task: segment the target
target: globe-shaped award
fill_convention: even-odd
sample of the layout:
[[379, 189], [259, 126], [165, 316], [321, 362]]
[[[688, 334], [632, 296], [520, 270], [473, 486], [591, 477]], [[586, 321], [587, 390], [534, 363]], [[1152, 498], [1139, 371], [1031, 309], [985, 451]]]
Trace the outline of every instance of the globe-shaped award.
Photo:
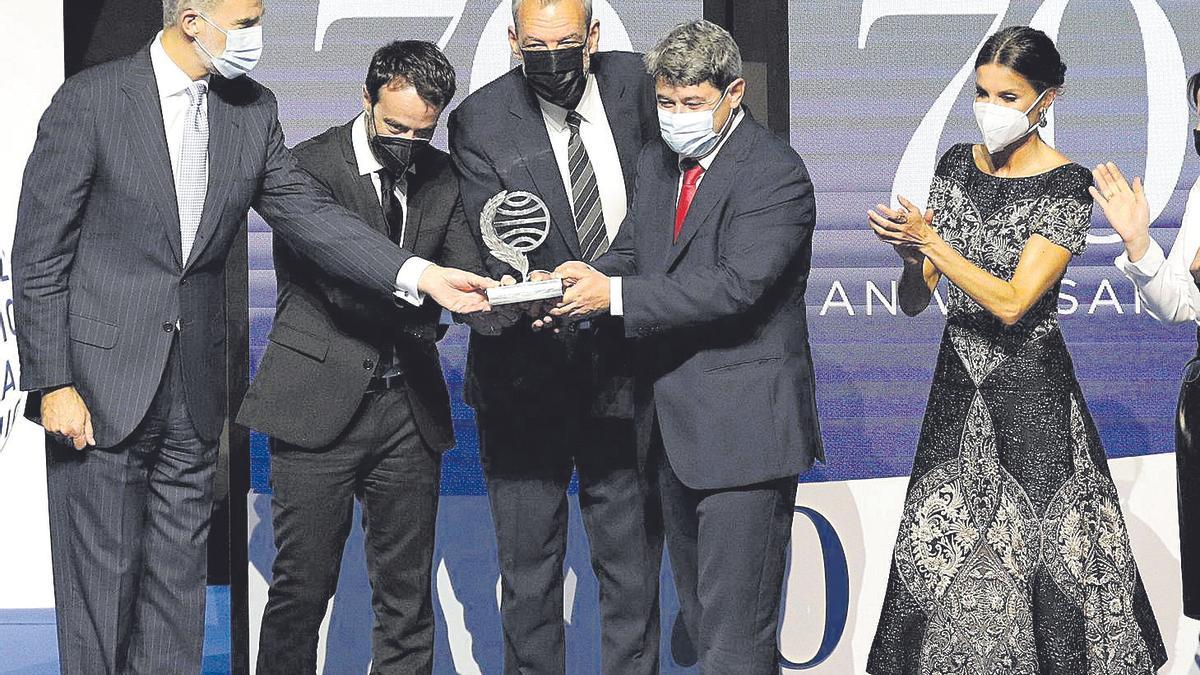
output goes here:
[[524, 191], [502, 191], [488, 200], [481, 213], [480, 222], [482, 237], [492, 256], [514, 268], [521, 280], [518, 284], [487, 290], [490, 305], [503, 305], [529, 302], [563, 296], [562, 280], [556, 279], [537, 282], [528, 282], [529, 264], [528, 254], [540, 247], [547, 239], [551, 226], [549, 211], [544, 201], [535, 194]]

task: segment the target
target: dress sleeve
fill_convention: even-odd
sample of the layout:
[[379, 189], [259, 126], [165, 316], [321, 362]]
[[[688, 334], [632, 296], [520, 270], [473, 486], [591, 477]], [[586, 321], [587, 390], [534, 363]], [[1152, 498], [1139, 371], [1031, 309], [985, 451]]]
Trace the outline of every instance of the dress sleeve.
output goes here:
[[1077, 256], [1084, 252], [1090, 227], [1093, 202], [1086, 188], [1092, 184], [1090, 173], [1081, 167], [1071, 167], [1061, 182], [1044, 197], [1032, 216], [1031, 233], [1040, 235]]
[[962, 165], [964, 153], [970, 153], [970, 144], [958, 144], [949, 149], [940, 159], [930, 186], [926, 204], [926, 208], [934, 211], [934, 227], [939, 233], [943, 233], [951, 221], [941, 216], [952, 203], [952, 182]]

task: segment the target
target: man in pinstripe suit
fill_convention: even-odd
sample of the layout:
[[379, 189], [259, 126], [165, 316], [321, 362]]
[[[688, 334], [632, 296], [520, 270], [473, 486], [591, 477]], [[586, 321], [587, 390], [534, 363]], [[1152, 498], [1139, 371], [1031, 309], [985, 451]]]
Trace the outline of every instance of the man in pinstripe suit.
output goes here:
[[252, 205], [290, 245], [335, 274], [380, 296], [419, 306], [426, 296], [460, 314], [489, 309], [481, 291], [496, 284], [469, 273], [433, 265], [405, 251], [340, 206], [297, 166], [284, 144], [273, 94], [246, 76], [261, 52], [261, 0], [166, 0], [163, 32], [140, 53], [81, 73], [64, 84], [45, 114], [24, 176], [13, 255], [23, 390], [32, 391], [30, 412], [48, 431], [48, 492], [61, 669], [63, 673], [197, 673], [201, 663], [207, 538], [217, 441], [225, 416], [224, 272], [227, 253]]

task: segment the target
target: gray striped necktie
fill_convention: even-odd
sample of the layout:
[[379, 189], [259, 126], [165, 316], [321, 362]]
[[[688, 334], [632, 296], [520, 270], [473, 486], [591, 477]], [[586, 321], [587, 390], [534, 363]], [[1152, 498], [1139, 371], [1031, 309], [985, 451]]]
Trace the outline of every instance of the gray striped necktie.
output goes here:
[[610, 244], [606, 228], [598, 184], [593, 166], [580, 136], [581, 115], [574, 111], [570, 111], [566, 119], [570, 132], [568, 152], [575, 220], [577, 228], [583, 261], [591, 261], [606, 252]]
[[180, 170], [177, 187], [181, 234], [182, 259], [186, 265], [195, 240], [203, 212], [208, 183], [208, 153], [209, 131], [207, 108], [207, 83], [197, 80], [187, 91], [190, 101], [186, 119], [181, 155]]

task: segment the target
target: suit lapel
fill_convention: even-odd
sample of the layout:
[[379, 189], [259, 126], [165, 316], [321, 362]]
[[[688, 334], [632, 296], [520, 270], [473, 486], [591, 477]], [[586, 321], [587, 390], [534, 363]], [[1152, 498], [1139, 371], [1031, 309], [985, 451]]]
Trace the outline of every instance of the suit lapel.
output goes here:
[[133, 62], [129, 77], [123, 86], [128, 99], [130, 118], [134, 125], [136, 133], [129, 134], [143, 162], [149, 182], [145, 193], [164, 228], [177, 264], [182, 267], [180, 224], [173, 172], [167, 143], [160, 96], [148, 49], [143, 50]]
[[422, 170], [431, 168], [417, 166], [417, 170], [409, 174], [406, 194], [407, 210], [404, 232], [404, 240], [399, 244], [407, 251], [415, 253], [425, 211], [425, 204], [429, 191], [433, 186], [427, 183], [425, 178], [426, 172]]
[[673, 228], [678, 198], [679, 172], [677, 164], [677, 155], [660, 142], [657, 146], [662, 151], [662, 157], [656, 169], [657, 180], [644, 182], [643, 185], [654, 185], [651, 199], [653, 221], [645, 225], [650, 243], [647, 260], [652, 261], [655, 271], [665, 272], [670, 265], [673, 242]]
[[235, 142], [238, 137], [239, 126], [234, 107], [224, 98], [223, 93], [226, 82], [213, 76], [208, 101], [209, 127], [209, 177], [204, 208], [187, 266], [191, 265], [197, 260], [213, 237], [219, 225], [232, 182], [237, 176]]
[[638, 116], [630, 117], [624, 112], [631, 106], [627, 99], [638, 94], [640, 82], [612, 76], [604, 68], [604, 53], [598, 53], [593, 57], [595, 61], [594, 70], [601, 98], [617, 150], [625, 182], [628, 197], [632, 200], [638, 159], [643, 145], [642, 139], [641, 120]]
[[516, 119], [512, 137], [518, 148], [521, 157], [533, 178], [538, 194], [547, 205], [552, 223], [559, 232], [575, 260], [581, 257], [579, 241], [573, 213], [557, 160], [554, 154], [544, 119], [533, 92], [524, 82], [522, 77], [514, 103], [509, 108], [510, 112]]
[[751, 143], [751, 132], [753, 121], [748, 115], [732, 133], [704, 176], [687, 213], [679, 239], [672, 244], [665, 265], [668, 270], [675, 264], [693, 238], [712, 221], [708, 217], [717, 205], [725, 201], [738, 177], [743, 176], [741, 164]]
[[360, 175], [353, 145], [353, 131], [355, 122], [348, 123], [337, 137], [342, 157], [346, 163], [347, 176], [350, 182], [355, 203], [354, 212], [365, 220], [374, 229], [386, 235], [390, 232], [386, 222], [381, 201], [381, 196], [376, 187], [372, 175]]

